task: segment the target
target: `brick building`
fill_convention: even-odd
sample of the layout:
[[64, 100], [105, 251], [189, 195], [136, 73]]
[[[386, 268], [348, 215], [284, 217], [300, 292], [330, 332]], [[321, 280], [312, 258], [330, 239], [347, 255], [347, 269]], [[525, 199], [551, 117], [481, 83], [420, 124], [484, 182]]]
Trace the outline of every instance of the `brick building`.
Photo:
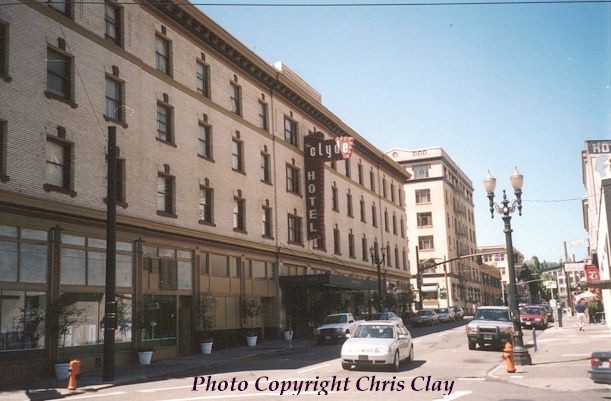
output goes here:
[[[345, 124], [322, 104], [320, 94], [282, 64], [269, 65], [192, 5], [143, 1], [135, 4], [54, 2], [0, 6], [0, 231], [0, 377], [34, 376], [46, 371], [57, 357], [79, 356], [86, 371], [100, 367], [104, 308], [107, 126], [116, 125], [119, 149], [117, 290], [120, 313], [117, 334], [117, 363], [133, 363], [135, 349], [141, 345], [154, 345], [156, 359], [192, 353], [197, 348], [200, 304], [205, 303], [213, 313], [213, 335], [218, 346], [229, 346], [240, 340], [245, 328], [256, 328], [262, 336], [274, 336], [289, 324], [305, 334], [330, 309], [342, 306], [355, 311], [369, 301], [377, 288], [377, 272], [371, 264], [369, 248], [386, 254], [385, 284], [400, 292], [409, 288], [409, 281], [403, 186], [410, 174]], [[329, 139], [348, 135], [356, 140], [350, 159], [324, 163], [324, 182], [325, 240], [306, 239], [306, 186], [304, 170], [304, 136], [315, 130]], [[59, 340], [44, 335], [49, 322], [34, 319], [60, 299], [70, 299], [86, 316]], [[242, 307], [246, 300], [260, 303], [263, 313], [248, 319]]]

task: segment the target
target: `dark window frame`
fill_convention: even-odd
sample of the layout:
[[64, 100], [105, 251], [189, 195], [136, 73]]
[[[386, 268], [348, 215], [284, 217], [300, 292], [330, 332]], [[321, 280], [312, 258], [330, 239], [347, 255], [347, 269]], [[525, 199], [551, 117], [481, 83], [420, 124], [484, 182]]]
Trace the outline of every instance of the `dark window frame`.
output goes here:
[[242, 87], [235, 82], [230, 81], [230, 96], [231, 112], [239, 116], [243, 116], [242, 99]]
[[[214, 161], [213, 152], [213, 129], [211, 125], [203, 121], [198, 121], [198, 136], [197, 140], [198, 142], [197, 153], [198, 157], [205, 159], [205, 160]], [[202, 143], [203, 144], [205, 155], [200, 152]], [[204, 135], [205, 137], [202, 141], [202, 128], [204, 131]]]
[[[172, 77], [173, 72], [172, 65], [172, 41], [164, 34], [159, 32], [155, 32], [155, 69], [159, 72], [168, 76]], [[167, 55], [161, 54], [158, 49], [158, 43], [163, 43], [166, 51]], [[166, 69], [161, 69], [159, 61], [164, 60], [166, 65]]]
[[[231, 167], [234, 172], [238, 172], [243, 174], [245, 173], [244, 152], [244, 142], [240, 138], [234, 137], [232, 139], [232, 152]], [[234, 161], [238, 165], [234, 167]], [[237, 154], [236, 151], [235, 146], [237, 146]]]
[[333, 234], [334, 254], [336, 255], [341, 256], [341, 236], [339, 228], [335, 227], [333, 230]]
[[258, 119], [259, 125], [258, 123], [259, 128], [263, 129], [264, 131], [269, 132], [269, 105], [268, 103], [263, 101], [264, 100], [259, 100], [258, 103]]
[[[73, 4], [72, 0], [55, 0], [51, 1], [47, 0], [47, 3], [50, 8], [56, 12], [69, 18], [72, 18], [73, 14], [72, 8]], [[65, 9], [64, 11], [60, 10], [53, 5], [59, 3], [64, 3], [65, 5]]]
[[269, 239], [274, 239], [273, 232], [273, 211], [272, 207], [267, 204], [263, 204], [262, 207], [263, 212], [262, 227], [262, 237]]
[[0, 20], [0, 78], [8, 82], [12, 81], [9, 75], [9, 59], [10, 25], [4, 21]]
[[[210, 69], [210, 65], [206, 63], [201, 60], [196, 60], [196, 92], [201, 95], [209, 99], [211, 98], [211, 93], [210, 88], [211, 82]], [[200, 67], [202, 70], [204, 74], [200, 73]], [[200, 82], [202, 87], [200, 89]]]
[[299, 245], [303, 246], [303, 237], [302, 232], [303, 228], [302, 219], [301, 217], [295, 214], [288, 213], [287, 218], [287, 227], [288, 235], [287, 240], [289, 244]]
[[369, 259], [369, 255], [368, 242], [366, 237], [364, 235], [361, 239], [361, 243], [362, 259], [364, 261], [368, 261]]
[[[157, 99], [156, 116], [157, 127], [156, 132], [156, 139], [160, 142], [175, 146], [174, 127], [174, 107], [168, 103], [158, 100]], [[165, 110], [166, 114], [166, 122], [164, 123], [166, 127], [166, 131], [164, 133], [166, 138], [162, 138], [162, 133], [159, 128], [160, 120], [159, 121], [160, 112], [159, 114], [160, 109]]]
[[332, 187], [332, 210], [336, 212], [339, 212], [339, 200], [338, 189], [336, 185], [334, 184]]
[[[123, 47], [123, 7], [122, 7], [114, 1], [110, 0], [106, 0], [105, 5], [104, 19], [105, 23], [105, 33], [104, 35], [105, 39], [111, 42], [120, 47]], [[110, 20], [106, 10], [111, 7], [115, 12], [115, 21]], [[115, 38], [108, 34], [108, 26], [113, 24], [115, 32]]]
[[[105, 106], [104, 117], [106, 121], [110, 121], [115, 122], [121, 125], [126, 128], [125, 103], [125, 81], [119, 79], [113, 75], [107, 74], [105, 76]], [[110, 81], [117, 85], [118, 85], [118, 99], [109, 98], [108, 93], [108, 81]], [[114, 114], [116, 111], [116, 117], [108, 114], [108, 108], [107, 110], [109, 100], [113, 101], [118, 105], [113, 112]]]
[[271, 156], [269, 153], [262, 151], [261, 154], [261, 167], [262, 175], [261, 182], [272, 185], [271, 161]]
[[[74, 56], [66, 51], [54, 46], [47, 44], [47, 62], [46, 89], [44, 93], [47, 98], [58, 100], [68, 104], [73, 108], [78, 107], [75, 102], [74, 71]], [[54, 90], [49, 87], [49, 77], [50, 75], [59, 79], [65, 83], [67, 93], [60, 93]], [[49, 69], [49, 62], [65, 62], [70, 65], [66, 68], [66, 75], [62, 76]], [[61, 60], [54, 58], [56, 57], [61, 58]]]
[[288, 143], [296, 147], [299, 147], [299, 137], [298, 133], [299, 125], [295, 120], [287, 116], [284, 116], [284, 140]]
[[176, 176], [162, 172], [158, 172], [157, 179], [161, 178], [164, 179], [165, 185], [165, 192], [163, 192], [164, 198], [164, 209], [160, 211], [158, 202], [160, 193], [158, 187], [158, 179], [157, 182], [157, 215], [161, 216], [166, 217], [176, 218]]
[[[198, 206], [199, 218], [198, 223], [206, 225], [215, 226], [214, 219], [214, 189], [208, 185], [204, 185], [200, 184], [199, 186], [200, 196]], [[204, 197], [201, 196], [203, 190]], [[205, 201], [202, 204], [202, 199]]]
[[349, 258], [356, 259], [355, 252], [354, 235], [351, 230], [348, 235], [348, 242]]
[[[246, 200], [240, 196], [234, 196], [234, 202], [232, 210], [232, 226], [234, 232], [247, 233], [246, 228]], [[235, 210], [237, 206], [237, 211]]]
[[[45, 144], [49, 142], [53, 142], [58, 145], [62, 146], [64, 160], [62, 165], [62, 175], [63, 185], [59, 186], [45, 182], [43, 189], [47, 192], [57, 192], [66, 194], [74, 197], [78, 194], [74, 190], [74, 143], [65, 139], [50, 135], [47, 135], [46, 142]], [[49, 164], [49, 160], [46, 159], [45, 166]]]
[[301, 187], [300, 174], [301, 170], [297, 166], [286, 163], [286, 191], [295, 195], [301, 196]]
[[8, 182], [10, 178], [7, 174], [8, 164], [8, 121], [0, 119], [0, 183]]
[[353, 197], [351, 193], [349, 192], [348, 191], [346, 195], [347, 211], [347, 216], [351, 218], [354, 218], [353, 209]]

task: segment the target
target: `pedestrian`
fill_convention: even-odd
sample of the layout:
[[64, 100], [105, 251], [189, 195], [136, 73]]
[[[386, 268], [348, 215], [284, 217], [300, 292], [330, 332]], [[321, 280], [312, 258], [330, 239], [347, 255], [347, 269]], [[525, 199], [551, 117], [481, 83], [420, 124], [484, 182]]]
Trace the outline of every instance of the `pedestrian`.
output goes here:
[[584, 328], [586, 309], [587, 311], [587, 306], [582, 302], [578, 302], [575, 307], [579, 324], [579, 331], [583, 331], [586, 329]]

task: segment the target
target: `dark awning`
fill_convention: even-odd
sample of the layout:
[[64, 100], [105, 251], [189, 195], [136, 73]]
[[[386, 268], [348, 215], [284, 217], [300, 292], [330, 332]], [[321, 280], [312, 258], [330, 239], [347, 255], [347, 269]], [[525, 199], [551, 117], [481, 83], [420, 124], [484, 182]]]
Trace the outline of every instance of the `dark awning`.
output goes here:
[[279, 284], [283, 287], [318, 287], [322, 286], [348, 289], [377, 290], [378, 284], [376, 280], [353, 277], [348, 277], [330, 273], [325, 273], [323, 274], [288, 276], [283, 276], [279, 277]]
[[611, 280], [600, 280], [602, 281], [591, 283], [587, 283], [586, 285], [587, 287], [596, 288], [607, 289], [611, 289]]

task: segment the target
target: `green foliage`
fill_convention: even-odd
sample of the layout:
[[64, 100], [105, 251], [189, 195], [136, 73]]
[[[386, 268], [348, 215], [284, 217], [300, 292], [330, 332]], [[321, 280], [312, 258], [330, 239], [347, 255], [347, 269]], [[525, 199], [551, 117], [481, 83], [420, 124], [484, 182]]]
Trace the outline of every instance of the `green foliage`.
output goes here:
[[214, 321], [214, 310], [215, 298], [212, 296], [204, 294], [201, 294], [200, 298], [199, 313], [199, 321], [203, 334], [202, 342], [212, 342], [212, 338], [208, 334], [209, 330], [213, 327]]
[[249, 318], [255, 318], [259, 316], [262, 312], [263, 311], [263, 307], [259, 300], [255, 299], [252, 299], [248, 301], [244, 301], [242, 305], [244, 312]]

